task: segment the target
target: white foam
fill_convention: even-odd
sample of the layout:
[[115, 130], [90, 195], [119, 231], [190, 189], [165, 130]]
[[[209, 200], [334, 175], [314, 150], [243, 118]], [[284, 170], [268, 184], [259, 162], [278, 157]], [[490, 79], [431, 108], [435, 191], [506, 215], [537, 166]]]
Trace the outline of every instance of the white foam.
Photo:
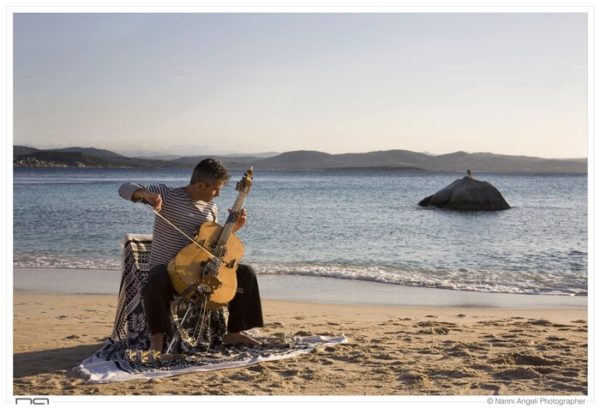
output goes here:
[[67, 269], [96, 269], [117, 270], [121, 270], [121, 264], [119, 260], [113, 259], [90, 259], [71, 257], [73, 258], [57, 258], [52, 256], [38, 255], [40, 256], [26, 255], [15, 255], [13, 263], [13, 267], [24, 268], [44, 268]]
[[[496, 293], [559, 295], [568, 295], [572, 296], [587, 295], [587, 284], [586, 277], [547, 272], [543, 274], [539, 273], [518, 271], [503, 271], [497, 272], [468, 270], [463, 268], [457, 271], [439, 270], [407, 269], [403, 270], [386, 267], [333, 264], [306, 264], [262, 263], [251, 263], [259, 274], [268, 275], [297, 275], [368, 281], [405, 286]], [[85, 259], [74, 257], [57, 258], [52, 256], [19, 255], [14, 258], [13, 267], [27, 268], [92, 269], [118, 270], [122, 267], [119, 259], [106, 258], [102, 259]]]
[[422, 287], [481, 292], [525, 294], [568, 295], [587, 295], [587, 288], [585, 279], [579, 279], [557, 274], [530, 274], [519, 272], [478, 272], [463, 270], [459, 271], [395, 270], [377, 267], [363, 267], [339, 265], [281, 264], [255, 264], [254, 266], [258, 273], [268, 275], [283, 275], [287, 274], [345, 279], [361, 280], [415, 287]]

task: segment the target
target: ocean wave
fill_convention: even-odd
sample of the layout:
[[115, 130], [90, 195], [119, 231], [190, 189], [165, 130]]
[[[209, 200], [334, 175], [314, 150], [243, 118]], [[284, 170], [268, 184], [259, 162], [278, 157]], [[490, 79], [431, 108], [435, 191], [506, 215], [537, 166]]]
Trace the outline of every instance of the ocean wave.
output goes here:
[[121, 263], [119, 260], [111, 259], [85, 259], [73, 257], [65, 257], [57, 258], [52, 256], [36, 255], [20, 255], [13, 258], [13, 267], [20, 268], [44, 268], [67, 269], [96, 269], [119, 270], [121, 269]]
[[[476, 271], [463, 268], [456, 270], [447, 270], [443, 268], [404, 270], [387, 267], [336, 264], [284, 263], [252, 263], [259, 275], [298, 275], [339, 279], [359, 280], [404, 286], [433, 288], [491, 293], [508, 293], [519, 294], [580, 296], [587, 295], [587, 278], [584, 273], [576, 275], [546, 272], [502, 271], [498, 272], [488, 271]], [[95, 269], [119, 270], [121, 265], [120, 259], [85, 259], [74, 257], [62, 257], [22, 255], [14, 257], [13, 266], [17, 268]]]
[[510, 272], [470, 271], [463, 268], [455, 271], [441, 270], [391, 270], [387, 268], [371, 267], [362, 267], [343, 265], [322, 265], [300, 264], [291, 265], [281, 264], [257, 264], [253, 265], [259, 274], [270, 275], [298, 275], [367, 281], [413, 287], [420, 287], [492, 293], [504, 293], [521, 294], [582, 296], [587, 295], [587, 278], [583, 276], [568, 276], [561, 274], [526, 272]]

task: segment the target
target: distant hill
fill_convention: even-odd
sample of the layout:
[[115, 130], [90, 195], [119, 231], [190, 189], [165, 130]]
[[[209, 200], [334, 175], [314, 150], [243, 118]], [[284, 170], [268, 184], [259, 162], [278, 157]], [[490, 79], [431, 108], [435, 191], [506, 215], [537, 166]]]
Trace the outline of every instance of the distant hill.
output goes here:
[[313, 151], [297, 151], [284, 153], [275, 157], [256, 161], [252, 164], [257, 168], [268, 170], [299, 170], [357, 168], [394, 168], [415, 169], [434, 171], [457, 171], [462, 172], [470, 169], [474, 172], [528, 172], [587, 173], [587, 159], [570, 159], [566, 160], [535, 158], [537, 157], [501, 155], [489, 153], [474, 153], [458, 152], [441, 155], [433, 155], [402, 150], [391, 150], [364, 153], [342, 154], [334, 155]]
[[192, 167], [196, 165], [200, 160], [207, 158], [212, 158], [220, 161], [232, 168], [236, 168], [240, 167], [242, 168], [247, 167], [259, 159], [258, 157], [242, 156], [231, 157], [225, 156], [206, 155], [202, 156], [190, 156], [182, 157], [168, 161], [172, 164], [178, 167]]
[[257, 168], [269, 170], [307, 170], [324, 169], [334, 167], [334, 155], [329, 154], [316, 151], [293, 151], [289, 152], [283, 153], [274, 157], [258, 160], [253, 163]]
[[32, 153], [17, 156], [13, 162], [16, 167], [111, 167], [117, 164], [99, 157], [78, 152], [64, 152], [42, 151], [37, 151]]
[[524, 156], [501, 155], [490, 153], [476, 153], [456, 152], [456, 153], [434, 156], [426, 163], [426, 167], [432, 170], [439, 171], [463, 171], [468, 168], [476, 172], [552, 172], [583, 173], [587, 173], [587, 159], [570, 160], [548, 159], [534, 157]]
[[13, 156], [16, 157], [22, 155], [26, 155], [34, 153], [40, 150], [35, 148], [24, 146], [13, 146]]
[[159, 168], [168, 167], [163, 160], [141, 160], [126, 157], [110, 151], [91, 148], [72, 148], [43, 150], [27, 148], [20, 146], [14, 146], [15, 155], [13, 159], [13, 167], [74, 167], [113, 168], [132, 168], [136, 167], [145, 168]]
[[469, 153], [460, 151], [448, 154], [436, 155], [400, 150], [377, 151], [364, 153], [332, 154], [306, 150], [286, 152], [272, 157], [263, 157], [236, 155], [228, 156], [191, 156], [169, 159], [147, 158], [131, 158], [107, 150], [77, 147], [45, 150], [22, 146], [14, 146], [13, 167], [88, 167], [111, 168], [191, 168], [205, 157], [212, 157], [223, 162], [230, 170], [241, 170], [253, 166], [258, 170], [293, 170], [297, 171], [320, 170], [333, 170], [389, 169], [407, 171], [456, 171], [461, 172], [471, 169], [474, 173], [491, 172], [587, 173], [587, 158], [565, 159], [548, 159], [525, 156], [500, 155], [491, 153]]
[[389, 151], [381, 151], [362, 153], [336, 154], [336, 155], [314, 151], [295, 151], [289, 152], [270, 158], [260, 160], [255, 162], [256, 167], [271, 170], [311, 170], [343, 168], [379, 168], [383, 167], [388, 168], [411, 168], [428, 169], [423, 164], [430, 156], [421, 153], [417, 153], [404, 150], [391, 150]]
[[149, 156], [135, 156], [133, 157], [137, 159], [148, 160], [161, 160], [165, 161], [177, 159], [181, 156], [178, 155], [153, 155]]
[[109, 160], [113, 160], [128, 159], [128, 157], [119, 154], [108, 150], [94, 148], [72, 147], [67, 147], [69, 148], [51, 149], [45, 150], [49, 152], [64, 153], [80, 153], [105, 159]]

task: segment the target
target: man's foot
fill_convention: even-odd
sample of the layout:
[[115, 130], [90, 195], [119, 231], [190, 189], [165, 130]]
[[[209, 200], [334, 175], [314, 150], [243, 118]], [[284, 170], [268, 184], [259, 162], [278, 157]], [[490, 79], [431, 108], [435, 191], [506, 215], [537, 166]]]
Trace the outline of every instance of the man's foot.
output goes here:
[[262, 345], [259, 341], [247, 335], [237, 332], [239, 333], [228, 333], [223, 336], [223, 343], [226, 345], [230, 345], [241, 344], [255, 346]]
[[186, 357], [185, 354], [160, 354], [159, 357], [159, 361], [162, 362], [168, 362], [176, 360], [185, 360]]
[[150, 351], [161, 352], [162, 352], [164, 335], [161, 333], [157, 334], [155, 334], [151, 335], [151, 338]]

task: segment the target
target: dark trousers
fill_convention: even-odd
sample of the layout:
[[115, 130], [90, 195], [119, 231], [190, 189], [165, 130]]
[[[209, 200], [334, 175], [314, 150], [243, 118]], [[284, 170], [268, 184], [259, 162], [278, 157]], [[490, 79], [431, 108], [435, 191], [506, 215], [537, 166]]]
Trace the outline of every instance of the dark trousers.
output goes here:
[[[263, 327], [263, 319], [259, 289], [255, 271], [250, 265], [239, 264], [236, 272], [238, 287], [242, 289], [241, 293], [237, 293], [228, 305], [229, 313], [227, 327], [228, 333], [235, 333], [257, 327]], [[158, 265], [150, 270], [147, 282], [142, 291], [143, 299], [147, 321], [151, 335], [162, 333], [170, 333], [170, 304], [176, 293], [170, 281], [166, 265]]]

